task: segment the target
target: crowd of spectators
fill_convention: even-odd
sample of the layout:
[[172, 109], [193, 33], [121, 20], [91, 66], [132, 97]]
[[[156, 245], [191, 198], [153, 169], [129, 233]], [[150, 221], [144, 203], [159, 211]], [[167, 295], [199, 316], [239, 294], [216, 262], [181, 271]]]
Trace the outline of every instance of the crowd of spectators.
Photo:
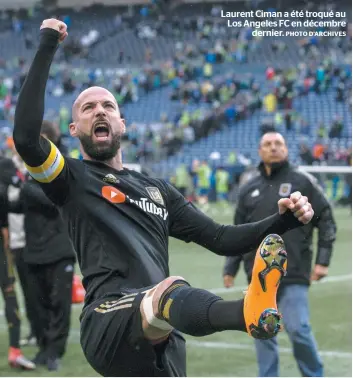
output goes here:
[[[330, 129], [328, 125], [310, 125], [293, 106], [293, 100], [298, 96], [304, 96], [311, 92], [323, 94], [330, 88], [335, 87], [337, 101], [351, 104], [351, 73], [337, 63], [332, 55], [321, 59], [319, 48], [324, 41], [314, 38], [297, 41], [301, 47], [300, 52], [308, 63], [300, 63], [287, 69], [279, 68], [275, 65], [268, 67], [265, 73], [266, 81], [253, 75], [238, 75], [231, 71], [219, 74], [217, 70], [222, 64], [246, 62], [249, 51], [256, 51], [261, 45], [261, 39], [253, 37], [250, 28], [236, 29], [229, 32], [216, 16], [220, 11], [220, 7], [213, 7], [211, 14], [214, 18], [198, 16], [193, 19], [168, 16], [158, 13], [152, 24], [147, 10], [140, 10], [141, 21], [135, 24], [138, 38], [146, 38], [146, 33], [141, 31], [147, 22], [153, 26], [151, 38], [171, 35], [175, 48], [174, 57], [161, 62], [154, 62], [151, 48], [146, 48], [145, 62], [140, 69], [109, 69], [73, 67], [65, 60], [54, 62], [47, 88], [49, 96], [57, 100], [58, 108], [47, 110], [47, 116], [56, 120], [63, 135], [67, 135], [71, 114], [69, 96], [93, 85], [103, 85], [110, 89], [123, 109], [126, 104], [139, 101], [141, 97], [156, 89], [166, 86], [171, 86], [170, 101], [176, 102], [181, 106], [173, 119], [167, 113], [151, 124], [137, 124], [132, 118], [127, 138], [131, 145], [129, 156], [133, 160], [155, 160], [175, 154], [182, 145], [191, 143], [221, 128], [233, 125], [235, 121], [251, 116], [255, 110], [263, 110], [259, 125], [261, 132], [271, 129], [293, 131], [307, 137], [316, 126], [319, 143], [327, 138], [338, 138], [342, 136], [343, 125], [341, 119], [336, 119]], [[10, 61], [3, 61], [0, 79], [0, 120], [6, 120], [8, 125], [12, 125], [16, 100], [28, 68], [25, 59], [17, 58]], [[280, 55], [285, 53], [287, 45], [275, 40], [271, 45], [273, 51]], [[23, 32], [23, 24], [14, 16], [12, 26], [15, 33]], [[335, 44], [344, 52], [349, 51], [348, 38]], [[88, 31], [85, 35], [93, 37], [86, 47], [97, 42], [99, 36]], [[119, 15], [114, 18], [115, 26], [119, 27], [124, 19]], [[185, 32], [195, 37], [193, 42], [185, 40]], [[63, 16], [63, 20], [70, 25], [72, 21], [70, 16]], [[346, 27], [350, 34], [352, 27]]]

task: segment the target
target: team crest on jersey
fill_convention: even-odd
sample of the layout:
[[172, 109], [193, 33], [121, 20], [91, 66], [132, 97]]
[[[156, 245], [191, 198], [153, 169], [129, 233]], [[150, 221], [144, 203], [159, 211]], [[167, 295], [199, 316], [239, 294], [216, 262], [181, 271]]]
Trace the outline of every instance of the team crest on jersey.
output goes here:
[[164, 206], [164, 201], [162, 196], [158, 188], [156, 187], [146, 187], [146, 189], [152, 200]]
[[283, 197], [286, 197], [290, 195], [292, 187], [292, 184], [290, 183], [282, 183], [280, 186], [279, 191], [279, 195]]
[[111, 184], [118, 183], [119, 180], [112, 174], [107, 174], [103, 179], [104, 182], [113, 183]]

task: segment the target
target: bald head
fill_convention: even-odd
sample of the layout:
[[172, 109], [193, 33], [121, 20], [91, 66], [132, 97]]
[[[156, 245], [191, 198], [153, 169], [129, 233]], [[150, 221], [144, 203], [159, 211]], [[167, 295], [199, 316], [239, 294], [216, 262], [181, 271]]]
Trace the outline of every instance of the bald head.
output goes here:
[[101, 87], [90, 87], [82, 92], [74, 102], [72, 111], [73, 117], [73, 123], [70, 124], [70, 132], [71, 136], [79, 138], [86, 156], [94, 160], [105, 161], [111, 160], [116, 156], [120, 147], [120, 140], [125, 131], [125, 122], [121, 117], [118, 105], [116, 100], [112, 93], [106, 89]]
[[270, 164], [287, 160], [288, 156], [288, 151], [285, 139], [280, 133], [276, 132], [268, 132], [263, 135], [260, 141], [259, 148], [259, 155], [262, 161], [266, 164]]
[[112, 101], [116, 106], [117, 111], [118, 109], [120, 115], [119, 108], [115, 98], [111, 92], [104, 88], [97, 86], [88, 88], [81, 92], [75, 101], [72, 108], [73, 119], [75, 123], [76, 121], [80, 110], [86, 103], [91, 102], [96, 102], [100, 100], [98, 99], [103, 99]]

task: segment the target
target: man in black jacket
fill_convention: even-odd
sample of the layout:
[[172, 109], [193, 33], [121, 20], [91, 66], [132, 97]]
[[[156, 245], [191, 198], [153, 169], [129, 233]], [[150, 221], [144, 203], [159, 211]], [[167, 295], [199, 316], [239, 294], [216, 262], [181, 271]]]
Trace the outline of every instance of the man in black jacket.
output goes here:
[[[25, 216], [24, 222], [26, 235], [26, 246], [24, 252], [24, 260], [27, 264], [29, 289], [31, 293], [32, 306], [36, 309], [36, 318], [33, 325], [35, 334], [40, 349], [34, 361], [38, 364], [47, 366], [49, 370], [58, 370], [60, 359], [65, 353], [66, 343], [69, 332], [72, 294], [72, 286], [75, 258], [74, 249], [61, 215], [58, 209], [48, 198], [42, 190], [38, 183], [29, 177], [22, 187], [19, 202], [10, 204], [10, 209], [17, 212], [23, 212]], [[55, 126], [48, 121], [44, 121], [42, 127], [42, 135], [56, 143]]]
[[[285, 233], [283, 237], [289, 258], [287, 275], [283, 279], [281, 286], [278, 292], [278, 302], [282, 312], [284, 324], [293, 345], [294, 355], [303, 376], [323, 376], [323, 366], [317, 351], [315, 340], [310, 328], [308, 304], [308, 289], [311, 281], [317, 281], [327, 275], [334, 241], [336, 234], [336, 227], [330, 205], [316, 181], [311, 175], [299, 171], [288, 163], [288, 151], [285, 140], [281, 134], [274, 132], [270, 132], [263, 135], [259, 148], [259, 154], [262, 160], [257, 175], [244, 184], [240, 190], [235, 218], [235, 224], [243, 224], [257, 221], [271, 214], [279, 199], [287, 196], [292, 192], [298, 190], [306, 193], [316, 213], [311, 223], [303, 227]], [[279, 376], [277, 343], [275, 338], [268, 340], [256, 340], [256, 345], [259, 370], [259, 376]], [[255, 253], [251, 252], [243, 256], [227, 257], [223, 274], [225, 287], [231, 287], [234, 283], [234, 278], [243, 259], [245, 271], [250, 282]], [[318, 248], [314, 269], [311, 271], [313, 253], [312, 248], [312, 238], [314, 226], [319, 229]]]

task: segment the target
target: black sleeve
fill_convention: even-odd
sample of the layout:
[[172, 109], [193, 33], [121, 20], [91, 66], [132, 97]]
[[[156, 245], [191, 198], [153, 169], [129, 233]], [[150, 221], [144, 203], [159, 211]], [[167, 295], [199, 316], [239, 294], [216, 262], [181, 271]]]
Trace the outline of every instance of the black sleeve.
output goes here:
[[282, 234], [289, 230], [296, 228], [302, 225], [289, 210], [283, 215], [275, 214], [266, 218], [259, 222], [235, 226], [229, 225], [221, 225], [217, 223], [197, 209], [189, 202], [175, 189], [168, 183], [168, 202], [167, 206], [169, 215], [169, 235], [186, 242], [194, 242], [219, 255], [230, 256], [242, 255], [258, 247], [266, 235], [273, 233]]
[[26, 194], [29, 202], [35, 203], [39, 206], [51, 208], [55, 207], [55, 206], [42, 191], [38, 184], [27, 184], [26, 187]]
[[[241, 254], [237, 256], [227, 256], [225, 260], [225, 264], [223, 270], [223, 275], [229, 275], [235, 277], [239, 270], [241, 263], [243, 259]], [[237, 206], [234, 216], [234, 225], [246, 224], [246, 210], [244, 204], [244, 190], [241, 190], [238, 197]]]
[[309, 193], [311, 193], [310, 200], [315, 213], [312, 221], [314, 226], [318, 228], [318, 242], [317, 249], [316, 264], [327, 266], [329, 266], [333, 248], [333, 245], [336, 239], [336, 235], [337, 229], [331, 206], [322, 189], [316, 179], [312, 176], [308, 174], [310, 188]]
[[43, 29], [41, 32], [40, 43], [32, 64], [20, 92], [16, 108], [13, 134], [15, 146], [18, 152], [24, 161], [29, 172], [33, 178], [42, 184], [44, 190], [56, 204], [60, 204], [64, 203], [68, 193], [68, 180], [69, 172], [64, 158], [57, 147], [51, 142], [40, 135], [41, 127], [44, 114], [44, 102], [46, 85], [52, 60], [58, 47], [59, 33], [51, 29]]
[[318, 247], [316, 260], [316, 264], [324, 265], [325, 266], [329, 266], [333, 249], [333, 244], [336, 239], [336, 232], [337, 230], [335, 220], [334, 220], [331, 208], [327, 208], [323, 210], [317, 223], [318, 231]]

